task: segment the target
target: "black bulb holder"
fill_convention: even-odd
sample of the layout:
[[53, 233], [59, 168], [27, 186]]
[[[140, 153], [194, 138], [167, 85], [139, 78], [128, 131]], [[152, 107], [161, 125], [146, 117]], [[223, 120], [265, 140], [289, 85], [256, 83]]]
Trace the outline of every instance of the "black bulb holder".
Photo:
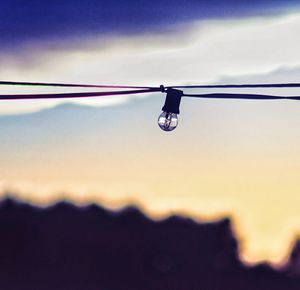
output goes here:
[[167, 95], [165, 101], [165, 103], [162, 109], [162, 111], [170, 113], [180, 114], [179, 106], [180, 107], [181, 98], [183, 95], [183, 91], [171, 88], [168, 88], [166, 91]]

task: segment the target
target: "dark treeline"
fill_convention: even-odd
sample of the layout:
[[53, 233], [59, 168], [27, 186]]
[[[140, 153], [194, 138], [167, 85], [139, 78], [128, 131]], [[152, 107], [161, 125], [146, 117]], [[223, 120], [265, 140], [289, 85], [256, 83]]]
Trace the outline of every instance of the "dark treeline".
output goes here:
[[298, 246], [293, 250], [290, 266], [281, 271], [273, 269], [265, 263], [254, 267], [247, 267], [240, 262], [238, 244], [232, 232], [230, 220], [226, 219], [213, 223], [197, 223], [189, 219], [174, 216], [158, 222], [150, 220], [135, 208], [127, 208], [119, 212], [112, 212], [95, 205], [79, 208], [67, 203], [60, 203], [45, 209], [38, 208], [8, 199], [0, 203], [0, 289], [7, 290], [128, 290], [169, 290], [197, 290], [246, 290], [250, 289], [261, 290], [273, 289], [290, 290], [300, 290], [300, 280], [297, 276], [298, 252]]

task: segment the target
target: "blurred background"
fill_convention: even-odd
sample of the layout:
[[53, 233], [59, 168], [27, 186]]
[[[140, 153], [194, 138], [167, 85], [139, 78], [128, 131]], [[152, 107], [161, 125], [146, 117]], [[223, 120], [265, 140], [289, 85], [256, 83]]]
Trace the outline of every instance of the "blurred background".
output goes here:
[[[293, 279], [293, 285], [277, 289], [295, 289], [299, 283], [296, 273], [300, 271], [297, 240], [300, 230], [299, 174], [300, 154], [299, 112], [300, 103], [286, 100], [272, 101], [208, 100], [183, 97], [178, 127], [175, 131], [167, 133], [160, 130], [156, 122], [166, 97], [161, 92], [133, 97], [126, 96], [70, 100], [1, 101], [0, 107], [0, 192], [2, 199], [3, 229], [20, 229], [20, 236], [11, 236], [1, 247], [10, 248], [12, 240], [22, 241], [21, 236], [34, 242], [36, 235], [21, 231], [23, 223], [10, 221], [20, 214], [31, 224], [33, 214], [39, 235], [47, 235], [48, 224], [42, 218], [52, 205], [64, 201], [83, 207], [92, 204], [103, 206], [102, 211], [113, 210], [117, 212], [125, 206], [132, 205], [141, 211], [137, 218], [154, 227], [162, 222], [167, 230], [174, 227], [170, 241], [176, 240], [177, 227], [186, 219], [205, 236], [202, 228], [207, 224], [225, 233], [237, 245], [229, 247], [230, 257], [237, 268], [267, 262], [280, 269], [283, 279]], [[122, 3], [118, 1], [32, 1], [4, 1], [0, 5], [0, 80], [151, 86], [167, 85], [299, 82], [300, 76], [299, 38], [300, 28], [300, 9], [298, 1], [207, 1], [153, 1], [149, 3], [133, 0]], [[53, 228], [57, 217], [66, 228], [76, 232], [76, 228], [67, 212], [71, 211], [83, 228], [89, 224], [78, 208], [64, 204], [58, 214], [53, 213]], [[261, 93], [287, 96], [300, 94], [300, 89], [223, 89], [209, 92]], [[1, 94], [73, 92], [78, 90], [1, 86]], [[90, 231], [91, 239], [102, 231], [108, 247], [117, 241], [105, 231], [94, 229]], [[14, 260], [8, 255], [13, 273], [23, 260]], [[214, 234], [209, 242], [219, 238], [222, 250], [228, 244]], [[173, 215], [182, 216], [169, 224], [164, 219]], [[189, 89], [185, 93], [207, 93], [204, 89]], [[23, 250], [30, 255], [31, 248], [24, 246]], [[117, 224], [127, 217], [119, 215]], [[119, 234], [118, 241], [129, 238]], [[216, 285], [207, 289], [221, 289]], [[106, 284], [107, 289], [118, 289]], [[175, 250], [179, 254], [187, 249]], [[180, 289], [169, 285], [167, 289]], [[171, 241], [164, 249], [172, 247]], [[199, 242], [199, 248], [206, 243]], [[55, 246], [61, 245], [63, 238]]]

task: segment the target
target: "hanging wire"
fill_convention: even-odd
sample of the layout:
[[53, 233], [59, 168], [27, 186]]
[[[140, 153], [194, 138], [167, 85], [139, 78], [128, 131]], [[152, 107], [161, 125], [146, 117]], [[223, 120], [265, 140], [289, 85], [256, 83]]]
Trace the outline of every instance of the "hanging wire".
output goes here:
[[[167, 86], [165, 87], [162, 85], [158, 87], [138, 86], [101, 85], [81, 84], [54, 83], [36, 82], [24, 82], [4, 81], [0, 81], [0, 85], [17, 86], [32, 86], [55, 87], [101, 88], [120, 89], [127, 89], [125, 90], [98, 92], [61, 93], [33, 94], [10, 94], [0, 95], [0, 100], [13, 100], [36, 99], [51, 99], [74, 98], [96, 97], [120, 95], [128, 95], [149, 93], [158, 92], [165, 92], [169, 89], [192, 89], [197, 88], [201, 89], [232, 88], [293, 88], [300, 87], [300, 83], [285, 83], [263, 84], [245, 84], [233, 85], [235, 84], [227, 85], [198, 85], [176, 86]], [[190, 97], [216, 99], [234, 99], [269, 100], [283, 99], [296, 100], [300, 100], [300, 96], [280, 96], [257, 94], [245, 94], [241, 93], [237, 94], [227, 93], [193, 94], [185, 94], [184, 92], [183, 96]]]
[[36, 99], [53, 99], [74, 98], [96, 97], [106, 96], [125, 95], [129, 95], [147, 93], [160, 91], [160, 89], [158, 88], [151, 88], [153, 89], [133, 90], [116, 91], [98, 92], [94, 92], [72, 93], [65, 93], [43, 94], [22, 94], [4, 95], [0, 95], [0, 100], [15, 100]]
[[272, 100], [281, 99], [296, 100], [300, 100], [300, 96], [288, 96], [290, 97], [282, 96], [267, 95], [255, 94], [240, 94], [222, 93], [214, 93], [210, 94], [183, 94], [183, 96], [188, 97], [202, 98], [213, 99], [235, 99], [254, 100]]
[[129, 86], [109, 85], [101, 85], [81, 84], [77, 84], [59, 83], [55, 83], [35, 82], [23, 82], [5, 81], [0, 81], [0, 85], [7, 85], [12, 86], [10, 85], [17, 86], [36, 86], [55, 87], [72, 87], [91, 88], [110, 88], [115, 89], [113, 88], [120, 89], [151, 89], [154, 87], [138, 86]]
[[186, 88], [188, 89], [197, 88], [204, 88], [208, 89], [219, 88], [291, 88], [300, 87], [300, 83], [275, 83], [271, 84], [238, 84], [218, 85], [197, 85], [177, 86], [170, 86], [165, 88], [183, 89]]

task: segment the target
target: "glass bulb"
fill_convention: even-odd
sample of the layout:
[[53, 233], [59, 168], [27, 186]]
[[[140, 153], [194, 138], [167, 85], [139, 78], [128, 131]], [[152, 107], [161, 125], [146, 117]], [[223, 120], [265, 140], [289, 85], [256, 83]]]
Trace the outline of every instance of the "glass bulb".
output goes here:
[[178, 119], [177, 114], [173, 113], [165, 112], [163, 111], [160, 115], [158, 119], [158, 124], [161, 129], [165, 131], [171, 131], [175, 129], [177, 127], [178, 123]]

